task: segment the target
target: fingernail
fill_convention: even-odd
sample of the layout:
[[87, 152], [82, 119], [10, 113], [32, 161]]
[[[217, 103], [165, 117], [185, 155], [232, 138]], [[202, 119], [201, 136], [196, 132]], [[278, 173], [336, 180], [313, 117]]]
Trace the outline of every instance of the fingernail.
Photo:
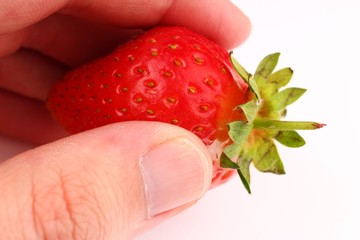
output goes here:
[[205, 151], [197, 147], [190, 141], [184, 138], [177, 138], [166, 142], [162, 143], [154, 147], [142, 156], [140, 163], [145, 185], [146, 194], [148, 206], [148, 217], [152, 217], [164, 212], [174, 209], [183, 205], [194, 201], [200, 198], [208, 189], [210, 184], [212, 172], [209, 157]]

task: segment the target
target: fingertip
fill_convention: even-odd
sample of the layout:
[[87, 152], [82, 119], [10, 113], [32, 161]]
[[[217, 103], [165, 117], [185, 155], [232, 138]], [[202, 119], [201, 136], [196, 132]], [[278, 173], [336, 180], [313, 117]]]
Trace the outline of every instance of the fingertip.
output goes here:
[[224, 18], [223, 22], [227, 22], [227, 25], [222, 25], [219, 29], [220, 44], [224, 46], [224, 47], [228, 49], [232, 49], [236, 47], [245, 42], [249, 36], [251, 32], [251, 22], [249, 18], [238, 8], [230, 3], [233, 6], [229, 6], [229, 10], [227, 14], [224, 14]]
[[[194, 31], [198, 32], [218, 43], [220, 45], [227, 49], [232, 49], [245, 41], [249, 35], [251, 30], [251, 26], [249, 18], [235, 5], [231, 1], [203, 0], [188, 2], [190, 1], [178, 2], [170, 7], [169, 11], [164, 16], [161, 22], [162, 24], [173, 25], [179, 25], [190, 28]], [[188, 13], [193, 12], [196, 14], [187, 14], [185, 18], [183, 13]]]
[[177, 208], [199, 199], [209, 189], [211, 181], [211, 171], [208, 164], [210, 157], [200, 148], [186, 138], [180, 137], [162, 143], [154, 147], [142, 156], [141, 160], [142, 172], [144, 179], [149, 212], [148, 213], [149, 217], [153, 217], [157, 215]]

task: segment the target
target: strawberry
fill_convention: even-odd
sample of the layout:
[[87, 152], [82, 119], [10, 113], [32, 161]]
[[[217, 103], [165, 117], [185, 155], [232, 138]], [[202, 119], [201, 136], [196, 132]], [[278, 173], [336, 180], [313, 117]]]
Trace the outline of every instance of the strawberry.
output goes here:
[[299, 98], [306, 90], [298, 88], [289, 88], [279, 92], [279, 89], [288, 83], [292, 75], [292, 69], [286, 68], [273, 73], [279, 57], [278, 53], [267, 56], [260, 64], [254, 76], [250, 75], [225, 49], [201, 35], [181, 27], [157, 27], [118, 47], [113, 53], [72, 70], [53, 87], [48, 96], [47, 105], [53, 116], [71, 133], [76, 133], [111, 123], [135, 120], [160, 121], [182, 127], [196, 134], [208, 147], [213, 154], [214, 172], [212, 184], [213, 187], [228, 180], [234, 172], [238, 173], [246, 189], [250, 193], [250, 179], [249, 168], [251, 161], [259, 171], [283, 174], [284, 168], [272, 139], [291, 147], [301, 147], [305, 142], [294, 129], [315, 129], [324, 125], [311, 122], [285, 122], [279, 120], [285, 113], [285, 108]]

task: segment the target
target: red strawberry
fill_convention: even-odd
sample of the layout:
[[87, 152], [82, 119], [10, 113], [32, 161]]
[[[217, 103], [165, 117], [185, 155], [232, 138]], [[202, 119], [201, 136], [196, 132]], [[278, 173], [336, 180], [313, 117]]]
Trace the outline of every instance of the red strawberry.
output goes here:
[[157, 27], [119, 47], [109, 55], [77, 68], [67, 74], [63, 80], [59, 81], [49, 95], [47, 105], [55, 118], [72, 134], [111, 123], [132, 120], [142, 120], [159, 121], [180, 126], [191, 131], [201, 138], [214, 154], [214, 168], [213, 187], [225, 181], [237, 170], [245, 186], [249, 192], [249, 166], [252, 161], [260, 171], [268, 171], [280, 174], [284, 173], [283, 166], [272, 139], [274, 138], [288, 146], [296, 147], [304, 145], [304, 141], [293, 129], [310, 129], [321, 127], [321, 124], [304, 122], [279, 122], [285, 108], [303, 94], [303, 89], [291, 88], [278, 93], [279, 88], [286, 85], [291, 78], [292, 72], [289, 68], [273, 73], [279, 54], [270, 55], [264, 59], [253, 77], [244, 70], [234, 59], [229, 57], [227, 51], [203, 36], [181, 27]]

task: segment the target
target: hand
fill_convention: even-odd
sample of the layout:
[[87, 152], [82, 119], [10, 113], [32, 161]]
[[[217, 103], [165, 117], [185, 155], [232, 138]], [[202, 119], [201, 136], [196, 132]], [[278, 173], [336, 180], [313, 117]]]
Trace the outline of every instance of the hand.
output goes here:
[[[206, 149], [196, 137], [184, 130], [168, 124], [136, 122], [114, 124], [75, 135], [70, 137], [52, 121], [43, 103], [52, 84], [70, 68], [106, 53], [144, 28], [163, 24], [182, 25], [204, 34], [227, 48], [231, 48], [242, 42], [249, 33], [249, 23], [246, 17], [227, 0], [174, 1], [84, 0], [64, 1], [40, 1], [2, 0], [0, 7], [0, 133], [16, 140], [42, 146], [23, 153], [0, 163], [0, 227], [3, 236], [18, 239], [58, 239], [82, 238], [91, 239], [127, 239], [160, 221], [181, 211], [196, 202], [208, 189], [212, 175], [211, 161]], [[190, 11], [197, 14], [186, 14]]]

